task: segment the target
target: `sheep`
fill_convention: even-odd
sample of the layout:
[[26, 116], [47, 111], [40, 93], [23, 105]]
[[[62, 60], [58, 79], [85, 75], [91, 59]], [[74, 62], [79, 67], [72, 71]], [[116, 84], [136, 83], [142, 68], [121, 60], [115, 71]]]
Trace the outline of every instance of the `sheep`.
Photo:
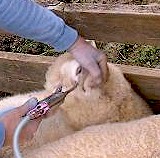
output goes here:
[[50, 143], [44, 145], [37, 149], [32, 150], [29, 152], [24, 152], [24, 158], [32, 158], [30, 157], [39, 158], [97, 158], [159, 158], [160, 156], [160, 115], [155, 115], [144, 118], [127, 122], [120, 123], [108, 123], [100, 125], [91, 126], [73, 134], [60, 139], [60, 140]]
[[56, 62], [50, 66], [46, 74], [46, 82], [44, 86], [44, 90], [36, 92], [26, 94], [22, 94], [4, 99], [0, 101], [0, 105], [6, 106], [11, 105], [14, 107], [20, 106], [25, 102], [31, 97], [43, 98], [50, 94], [61, 84], [64, 90], [71, 88], [75, 82], [79, 83], [76, 89], [67, 96], [64, 103], [56, 110], [52, 116], [42, 121], [33, 139], [31, 144], [32, 148], [37, 148], [47, 143], [51, 143], [60, 139], [61, 138], [74, 133], [81, 130], [86, 127], [93, 125], [108, 123], [120, 122], [124, 122], [137, 119], [148, 116], [153, 114], [151, 110], [147, 104], [139, 95], [135, 93], [131, 87], [130, 83], [125, 79], [120, 69], [114, 65], [110, 63], [105, 63], [103, 71], [105, 75], [107, 73], [105, 71], [109, 70], [109, 75], [100, 86], [92, 89], [89, 85], [91, 78], [87, 71], [82, 68], [81, 67], [78, 62], [74, 60], [72, 56], [68, 53], [67, 53], [57, 58]]
[[[90, 80], [90, 76], [84, 72], [82, 72], [86, 70], [81, 70], [77, 76], [77, 70], [79, 71], [80, 66], [73, 58], [70, 54], [65, 54], [57, 59], [56, 63], [50, 66], [46, 74], [46, 80], [45, 89], [51, 92], [60, 84], [66, 89], [70, 88], [73, 85], [74, 81], [78, 81], [79, 83], [78, 87], [71, 93], [67, 96], [64, 103], [56, 112], [53, 116], [49, 118], [44, 120], [40, 125], [35, 135], [35, 143], [36, 141], [39, 147], [43, 144], [50, 142], [55, 141], [64, 136], [69, 135], [84, 128], [88, 126], [100, 124], [104, 123], [121, 122], [137, 119], [148, 116], [153, 114], [151, 110], [145, 101], [138, 95], [134, 92], [129, 83], [124, 77], [121, 71], [111, 63], [107, 63], [109, 70], [109, 76], [106, 82], [104, 82], [102, 86], [93, 89], [88, 86]], [[61, 65], [61, 70], [57, 69], [55, 65]]]

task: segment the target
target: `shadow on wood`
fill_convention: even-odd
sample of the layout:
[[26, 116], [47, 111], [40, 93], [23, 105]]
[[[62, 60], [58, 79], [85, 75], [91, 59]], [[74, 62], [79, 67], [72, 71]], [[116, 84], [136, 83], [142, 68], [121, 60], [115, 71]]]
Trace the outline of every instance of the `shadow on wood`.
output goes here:
[[82, 35], [88, 39], [95, 39], [100, 41], [113, 42], [120, 42], [124, 43], [125, 42], [145, 44], [160, 45], [160, 5], [123, 5], [89, 4], [75, 4], [69, 4], [65, 6], [64, 10], [60, 7], [50, 7], [48, 8], [54, 11], [66, 21], [70, 25], [77, 29], [80, 33]]

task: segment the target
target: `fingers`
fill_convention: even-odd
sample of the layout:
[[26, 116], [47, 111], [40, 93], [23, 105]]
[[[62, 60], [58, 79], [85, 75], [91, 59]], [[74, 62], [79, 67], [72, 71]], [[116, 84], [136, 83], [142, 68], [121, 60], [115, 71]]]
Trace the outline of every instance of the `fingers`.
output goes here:
[[[12, 140], [15, 129], [20, 121], [22, 116], [26, 114], [28, 110], [32, 109], [33, 107], [37, 105], [38, 101], [36, 98], [31, 98], [25, 103], [24, 104], [24, 105], [14, 109], [10, 111], [1, 118], [1, 120], [4, 124], [6, 131], [6, 136], [5, 140], [4, 145], [10, 145], [12, 142]], [[24, 128], [22, 132], [21, 131], [20, 140], [23, 141], [21, 140], [25, 141], [28, 140], [32, 138], [34, 133], [38, 127], [40, 120], [34, 120], [36, 121], [32, 121], [25, 127]]]
[[103, 82], [106, 82], [108, 78], [109, 74], [109, 72], [107, 64], [107, 58], [105, 54], [103, 55], [101, 55], [99, 59], [93, 63], [90, 63], [87, 67], [88, 70], [92, 78], [90, 85], [90, 87], [95, 87], [99, 85]]
[[107, 63], [107, 56], [105, 54], [101, 54], [98, 60], [98, 64], [101, 71], [102, 79], [103, 82], [106, 82], [109, 76], [109, 71]]
[[18, 110], [19, 112], [22, 116], [26, 114], [29, 110], [33, 109], [37, 104], [38, 102], [37, 98], [32, 98], [30, 99], [26, 102], [25, 102], [23, 106], [20, 106]]
[[94, 87], [98, 86], [102, 81], [102, 76], [101, 78], [102, 74], [101, 71], [97, 63], [95, 61], [93, 62], [88, 65], [87, 64], [87, 69], [89, 72], [92, 78], [90, 82], [90, 85], [89, 86], [93, 88]]
[[88, 70], [92, 78], [91, 88], [92, 87], [94, 87], [99, 85], [103, 82], [106, 82], [108, 78], [109, 74], [109, 72], [107, 64], [107, 58], [106, 54], [105, 54], [99, 50], [94, 48], [93, 47], [89, 53], [90, 53], [90, 59], [88, 59], [88, 63], [86, 62], [87, 64], [85, 68]]
[[[42, 118], [37, 118], [39, 119], [31, 120], [30, 121], [25, 127], [24, 126], [20, 135], [20, 142], [24, 142], [28, 140], [31, 140], [33, 138], [34, 134], [38, 127], [40, 122], [41, 122]], [[24, 116], [27, 112], [35, 107], [38, 103], [38, 102], [37, 98], [32, 98], [30, 99], [17, 109], [16, 113], [16, 115], [18, 111], [19, 118], [18, 116], [17, 119], [18, 120], [19, 120], [16, 125], [16, 127], [19, 122], [22, 116]]]

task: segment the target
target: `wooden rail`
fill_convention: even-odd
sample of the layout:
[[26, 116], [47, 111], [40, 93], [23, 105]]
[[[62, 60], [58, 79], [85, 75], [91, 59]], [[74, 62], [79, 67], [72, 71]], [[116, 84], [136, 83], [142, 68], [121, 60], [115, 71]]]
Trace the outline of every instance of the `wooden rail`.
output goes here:
[[[2, 52], [0, 52], [0, 90], [6, 92], [17, 93], [21, 93], [28, 92], [30, 91], [43, 89], [43, 85], [45, 81], [45, 71], [46, 73], [48, 67], [51, 63], [55, 61], [55, 57], [50, 57], [40, 56], [21, 54]], [[160, 105], [160, 69], [150, 69], [142, 67], [133, 66], [121, 65], [117, 65], [120, 66], [123, 72], [126, 77], [137, 91], [150, 102], [152, 102], [155, 106]]]
[[[71, 5], [66, 5], [64, 11], [61, 6], [55, 8], [49, 6], [49, 9], [53, 10], [58, 14], [63, 17], [68, 24], [76, 28], [80, 33], [82, 35], [88, 39], [95, 39], [100, 41], [109, 42], [113, 41], [118, 42], [145, 43], [145, 44], [160, 45], [160, 6], [122, 6], [116, 5], [112, 6], [104, 5], [95, 5], [93, 6], [85, 4], [86, 5], [78, 4], [73, 4]], [[12, 53], [0, 52], [0, 90], [5, 92], [18, 93], [28, 92], [30, 91], [42, 89], [45, 81], [45, 77], [44, 76], [48, 66], [56, 59], [53, 57], [46, 57]], [[156, 107], [160, 106], [160, 69], [151, 69], [133, 66], [119, 65], [122, 69], [123, 73], [137, 91], [151, 103]]]
[[45, 81], [45, 76], [44, 76], [48, 66], [51, 61], [54, 61], [54, 58], [45, 57], [39, 56], [28, 55], [24, 54], [20, 54], [4, 52], [0, 52], [0, 91], [8, 92], [13, 93], [22, 93], [35, 90], [41, 89], [43, 88], [43, 84]]
[[53, 10], [64, 19], [70, 25], [76, 28], [80, 33], [82, 35], [88, 39], [95, 39], [101, 41], [116, 42], [120, 42], [124, 43], [125, 42], [147, 44], [156, 45], [160, 45], [160, 5], [155, 6], [147, 5], [140, 6], [134, 5], [131, 6], [127, 5], [107, 5], [93, 4], [95, 5], [87, 4], [74, 4], [70, 5], [66, 5], [63, 11], [63, 6], [59, 7], [49, 7], [49, 9]]

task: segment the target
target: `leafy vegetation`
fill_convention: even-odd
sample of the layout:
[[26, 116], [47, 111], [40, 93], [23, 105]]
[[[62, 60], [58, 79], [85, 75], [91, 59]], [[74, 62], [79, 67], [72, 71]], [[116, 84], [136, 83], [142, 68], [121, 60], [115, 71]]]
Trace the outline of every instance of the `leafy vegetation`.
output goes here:
[[58, 56], [58, 53], [55, 52], [53, 48], [45, 44], [38, 42], [37, 42], [30, 40], [18, 37], [19, 36], [8, 36], [4, 37], [5, 36], [1, 37], [0, 42], [0, 50], [3, 51], [10, 52], [21, 53], [28, 54], [39, 55], [43, 55]]
[[[123, 44], [119, 43], [106, 43], [100, 42], [96, 42], [98, 48], [104, 51], [108, 56], [108, 61], [111, 62], [119, 64], [133, 65], [149, 67], [154, 68], [158, 68], [160, 65], [160, 47], [156, 47], [147, 45], [129, 44], [127, 43]], [[45, 44], [22, 38], [15, 36], [8, 36], [6, 37], [1, 37], [0, 42], [0, 50], [2, 51], [20, 53], [30, 54], [37, 55], [54, 56], [58, 56], [59, 54], [51, 47]]]
[[153, 68], [158, 68], [160, 65], [160, 47], [158, 47], [147, 45], [132, 44], [124, 43], [126, 44], [114, 43], [110, 43], [106, 44], [99, 42], [97, 42], [98, 48], [106, 52], [108, 56], [108, 61], [111, 62], [119, 64], [133, 65], [140, 66], [148, 67]]

